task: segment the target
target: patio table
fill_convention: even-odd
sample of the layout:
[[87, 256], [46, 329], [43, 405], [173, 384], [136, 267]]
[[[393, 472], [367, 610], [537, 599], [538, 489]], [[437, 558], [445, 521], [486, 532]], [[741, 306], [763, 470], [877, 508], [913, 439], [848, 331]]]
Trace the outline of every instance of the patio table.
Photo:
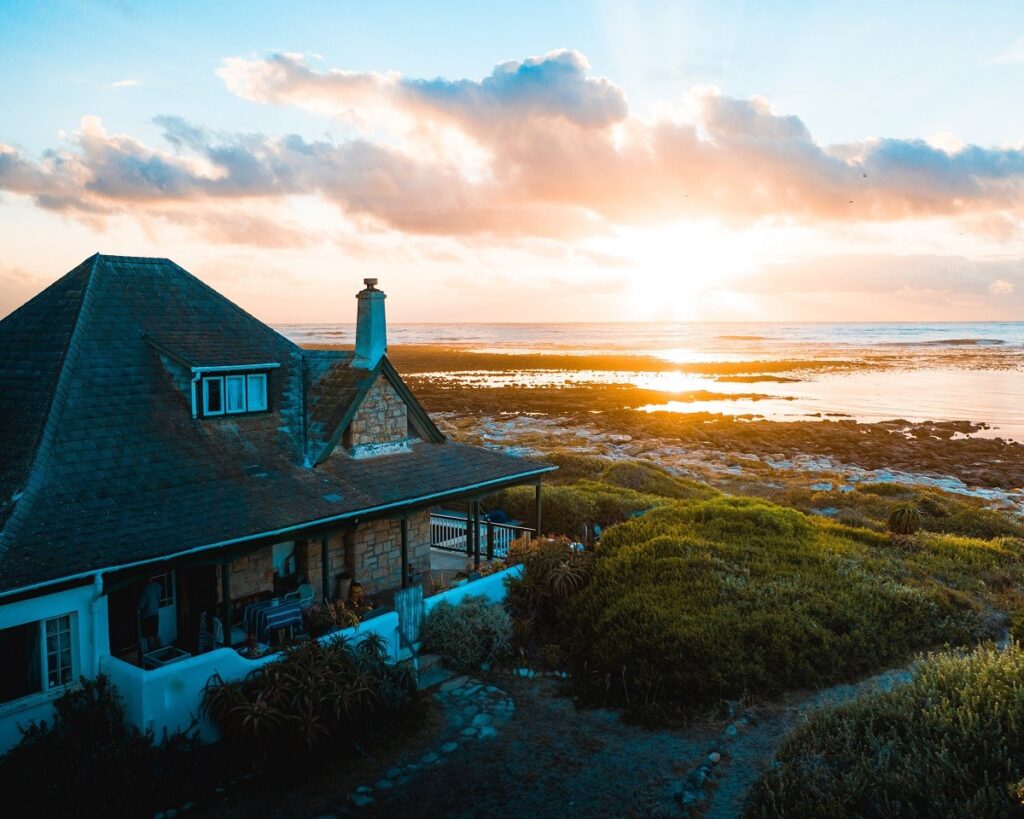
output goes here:
[[262, 643], [269, 643], [269, 635], [272, 630], [280, 628], [289, 627], [302, 623], [302, 610], [300, 601], [296, 600], [287, 601], [280, 597], [247, 606], [244, 613], [244, 624], [246, 633], [255, 635], [257, 640]]

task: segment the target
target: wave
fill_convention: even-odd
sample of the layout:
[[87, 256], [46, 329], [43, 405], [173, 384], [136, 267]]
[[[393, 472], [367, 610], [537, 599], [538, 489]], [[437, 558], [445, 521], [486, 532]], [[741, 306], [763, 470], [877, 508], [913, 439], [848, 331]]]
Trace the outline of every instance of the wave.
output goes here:
[[722, 340], [751, 341], [771, 340], [769, 337], [756, 335], [720, 335], [715, 337]]
[[887, 344], [878, 346], [909, 346], [932, 347], [959, 346], [994, 346], [1005, 345], [1007, 341], [1000, 339], [972, 338], [963, 338], [959, 339], [939, 339], [911, 342], [890, 342]]

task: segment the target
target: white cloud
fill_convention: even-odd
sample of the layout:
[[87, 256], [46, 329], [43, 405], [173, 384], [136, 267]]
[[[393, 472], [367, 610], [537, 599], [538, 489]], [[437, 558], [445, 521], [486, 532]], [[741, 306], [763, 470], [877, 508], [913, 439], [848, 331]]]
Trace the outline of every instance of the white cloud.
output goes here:
[[1012, 295], [1016, 290], [1016, 286], [1011, 282], [1004, 279], [997, 279], [990, 284], [988, 291], [994, 295]]
[[135, 87], [140, 85], [140, 81], [135, 79], [125, 79], [110, 83], [110, 87], [115, 89]]

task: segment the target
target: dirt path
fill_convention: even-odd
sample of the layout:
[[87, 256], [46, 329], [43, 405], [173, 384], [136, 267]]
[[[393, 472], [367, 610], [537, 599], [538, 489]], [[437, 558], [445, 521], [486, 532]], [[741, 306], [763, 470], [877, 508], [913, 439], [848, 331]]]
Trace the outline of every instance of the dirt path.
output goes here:
[[788, 695], [779, 703], [751, 710], [747, 715], [750, 721], [745, 725], [739, 725], [734, 738], [730, 740], [721, 735], [716, 749], [722, 751], [722, 760], [712, 771], [705, 789], [705, 799], [693, 803], [695, 813], [711, 819], [729, 819], [740, 815], [746, 795], [786, 734], [818, 708], [841, 704], [864, 692], [890, 689], [910, 679], [910, 672], [906, 667], [881, 673], [852, 684], [835, 686], [815, 692], [795, 692]]
[[[267, 817], [271, 816], [450, 817], [653, 817], [676, 816], [737, 817], [747, 792], [785, 734], [816, 707], [844, 702], [867, 689], [886, 689], [910, 677], [902, 668], [849, 685], [789, 695], [780, 703], [745, 711], [729, 724], [652, 731], [624, 722], [618, 712], [602, 709], [577, 710], [571, 699], [560, 694], [557, 680], [546, 678], [521, 679], [502, 674], [480, 683], [493, 705], [476, 706], [447, 692], [436, 692], [435, 718], [416, 735], [345, 769], [323, 771], [302, 784], [267, 783], [238, 791], [208, 812], [219, 817]], [[495, 717], [482, 721], [487, 730], [473, 732], [474, 707], [482, 707]], [[694, 789], [694, 775], [704, 766], [707, 780]], [[684, 809], [680, 798], [689, 789], [696, 795]], [[710, 752], [722, 754], [716, 765], [707, 764]], [[507, 718], [501, 703], [510, 703]]]

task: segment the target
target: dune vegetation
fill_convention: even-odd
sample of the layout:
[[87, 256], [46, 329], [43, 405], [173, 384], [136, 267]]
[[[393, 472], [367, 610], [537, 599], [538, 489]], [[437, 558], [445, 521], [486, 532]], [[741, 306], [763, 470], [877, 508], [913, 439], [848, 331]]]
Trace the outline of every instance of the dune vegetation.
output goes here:
[[[854, 525], [758, 499], [726, 496], [642, 464], [611, 464], [565, 458], [570, 479], [545, 495], [545, 529], [574, 535], [583, 521], [607, 524], [584, 582], [578, 583], [531, 637], [535, 648], [568, 664], [581, 697], [588, 702], [617, 704], [648, 720], [684, 717], [736, 698], [773, 696], [787, 690], [827, 685], [907, 661], [916, 652], [946, 645], [966, 645], [1002, 635], [1007, 625], [1022, 622], [1024, 569], [1018, 523], [1009, 517], [934, 493], [866, 490], [846, 493], [862, 524]], [[888, 530], [892, 509], [910, 504], [920, 509], [916, 533], [894, 534]], [[528, 563], [524, 584], [538, 583]]]
[[752, 790], [746, 812], [747, 817], [886, 817], [890, 819], [944, 817], [1020, 817], [1024, 798], [1024, 650], [1016, 644], [1005, 651], [986, 647], [967, 655], [946, 654], [930, 657], [916, 665], [912, 681], [889, 692], [866, 694], [851, 703], [817, 712], [786, 738], [770, 768]]

